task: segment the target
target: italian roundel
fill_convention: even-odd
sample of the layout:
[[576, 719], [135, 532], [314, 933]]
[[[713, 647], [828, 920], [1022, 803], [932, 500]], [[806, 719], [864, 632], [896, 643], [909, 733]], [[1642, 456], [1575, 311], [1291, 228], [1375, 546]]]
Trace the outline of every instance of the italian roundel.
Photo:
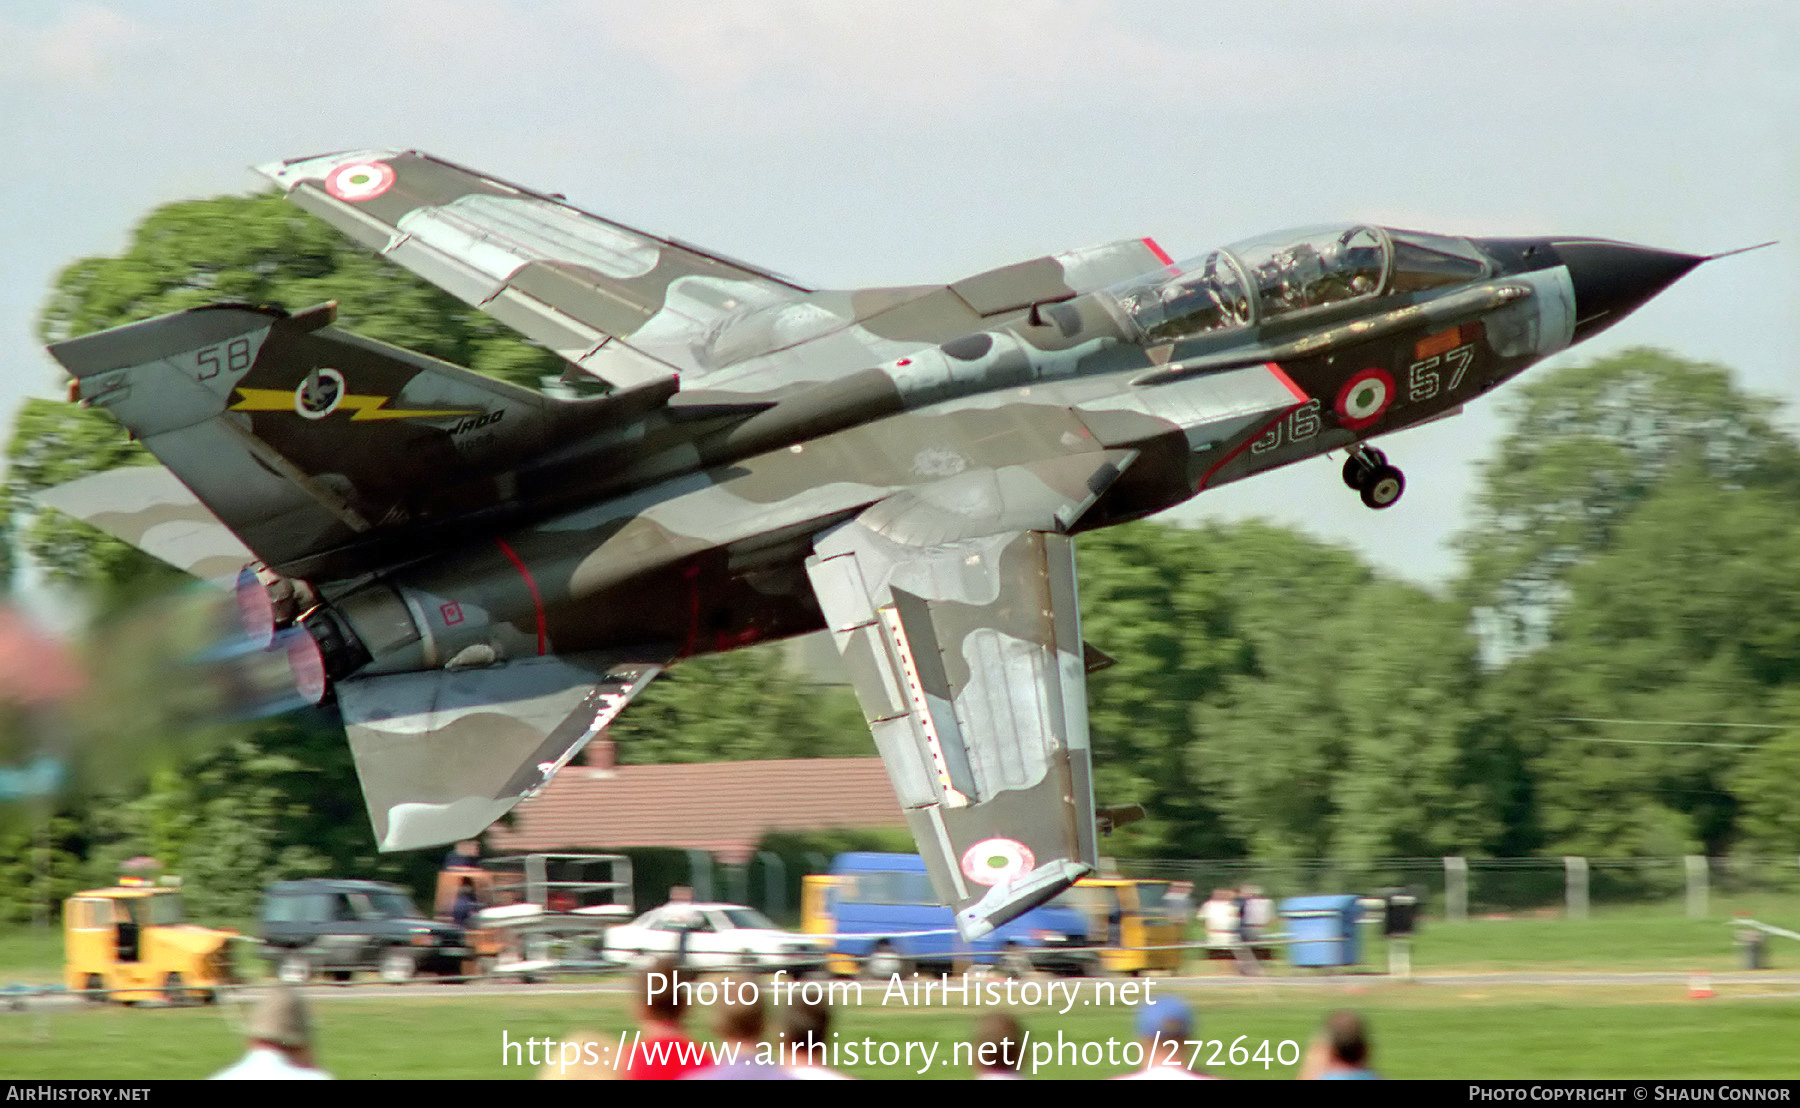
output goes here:
[[364, 161], [344, 164], [333, 169], [325, 178], [325, 187], [328, 193], [337, 199], [354, 202], [372, 199], [385, 193], [394, 183], [397, 175], [390, 165], [379, 161]]
[[985, 886], [992, 886], [1016, 880], [1032, 872], [1036, 867], [1035, 856], [1029, 848], [1016, 840], [1001, 838], [993, 838], [976, 843], [965, 852], [961, 860], [962, 871], [969, 880]]
[[1395, 384], [1391, 375], [1382, 369], [1372, 367], [1358, 372], [1347, 381], [1336, 398], [1335, 409], [1341, 425], [1349, 429], [1359, 429], [1375, 423], [1388, 409], [1395, 395]]

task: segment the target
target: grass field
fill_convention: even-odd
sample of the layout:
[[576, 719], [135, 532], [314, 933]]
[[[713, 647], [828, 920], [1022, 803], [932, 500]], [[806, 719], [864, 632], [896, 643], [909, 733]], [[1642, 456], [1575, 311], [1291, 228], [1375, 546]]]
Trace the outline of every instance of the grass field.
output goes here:
[[[1268, 1039], [1271, 1051], [1293, 1059], [1327, 1010], [1356, 1007], [1370, 1023], [1379, 1071], [1393, 1078], [1793, 1078], [1800, 1070], [1793, 1047], [1800, 997], [1689, 1000], [1679, 988], [1453, 990], [1430, 986], [1385, 985], [1349, 995], [1337, 988], [1272, 990], [1262, 994], [1201, 988], [1187, 994], [1199, 1013], [1203, 1068], [1223, 1077], [1291, 1078], [1293, 1065], [1230, 1065], [1226, 1052], [1239, 1035], [1247, 1054]], [[502, 1065], [502, 1039], [562, 1038], [576, 1031], [614, 1037], [630, 1033], [623, 994], [471, 997], [447, 987], [442, 997], [399, 999], [369, 989], [314, 1005], [320, 1063], [342, 1078], [496, 1078], [536, 1076], [522, 1051], [511, 1065]], [[0, 1014], [0, 1078], [155, 1078], [203, 1076], [233, 1061], [242, 1050], [235, 1008], [106, 1010]], [[918, 1045], [910, 1065], [844, 1065], [856, 1076], [958, 1078], [970, 1071], [952, 1052], [981, 1012], [970, 1007], [882, 1007], [878, 988], [870, 987], [861, 1006], [838, 1006], [835, 1029], [844, 1041]], [[1104, 1044], [1130, 1035], [1131, 1009], [1078, 1005], [1065, 1015], [1047, 1007], [1014, 1007], [1048, 1062], [1036, 1077], [1105, 1077], [1129, 1067], [1104, 1062]], [[1058, 1033], [1066, 1043], [1089, 1044], [1086, 1063], [1071, 1047], [1052, 1059]], [[923, 1075], [923, 1048], [937, 1049]], [[704, 1028], [709, 1013], [698, 1011], [692, 1025]]]
[[[1372, 975], [1357, 985], [1185, 987], [1201, 1018], [1202, 1067], [1227, 1077], [1291, 1077], [1294, 1065], [1229, 1065], [1228, 1049], [1240, 1035], [1249, 1054], [1267, 1039], [1271, 1056], [1293, 1058], [1329, 1009], [1351, 1006], [1366, 1014], [1375, 1035], [1378, 1069], [1394, 1077], [1522, 1077], [1735, 1078], [1800, 1076], [1800, 987], [1740, 984], [1722, 987], [1716, 1000], [1689, 1000], [1684, 985], [1606, 987], [1406, 984]], [[349, 989], [315, 1006], [322, 1063], [340, 1077], [485, 1078], [534, 1076], [535, 1066], [501, 1064], [502, 1037], [559, 1039], [577, 1030], [615, 1038], [630, 1031], [623, 993], [475, 996], [449, 985], [424, 997], [400, 998], [379, 987]], [[1724, 915], [1690, 921], [1670, 907], [1598, 910], [1592, 919], [1519, 918], [1425, 923], [1414, 947], [1416, 973], [1719, 971], [1737, 968], [1738, 959]], [[235, 1007], [188, 1009], [111, 1008], [23, 1013], [0, 1011], [0, 1078], [115, 1078], [203, 1076], [229, 1063], [242, 1051]], [[838, 1008], [840, 1042], [916, 1044], [911, 1064], [842, 1066], [858, 1076], [919, 1076], [924, 1050], [937, 1046], [925, 1077], [964, 1077], [969, 1068], [951, 1052], [968, 1035], [981, 1009], [881, 1004], [881, 989], [868, 985], [862, 1005]], [[1037, 1048], [1049, 1062], [1038, 1076], [1101, 1077], [1128, 1067], [1104, 1061], [1106, 1041], [1130, 1038], [1130, 1008], [1080, 1003], [1068, 1011], [1014, 1004], [1036, 1042], [1054, 1048], [1057, 1034], [1075, 1050]], [[60, 931], [0, 930], [0, 984], [56, 982], [61, 958]], [[1769, 949], [1774, 970], [1800, 971], [1800, 943], [1778, 940]], [[1789, 926], [1800, 916], [1790, 902], [1756, 906], [1758, 917]], [[1365, 968], [1385, 964], [1378, 941], [1365, 949]], [[1083, 982], [1080, 998], [1091, 1001], [1093, 982]], [[692, 1026], [706, 1028], [706, 1013], [698, 1012]], [[1172, 983], [1154, 980], [1158, 995]]]

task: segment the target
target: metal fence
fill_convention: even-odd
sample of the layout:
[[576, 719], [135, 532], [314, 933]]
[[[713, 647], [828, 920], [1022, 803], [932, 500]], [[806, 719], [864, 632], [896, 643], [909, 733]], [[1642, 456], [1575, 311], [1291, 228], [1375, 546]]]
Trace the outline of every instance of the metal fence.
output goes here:
[[1291, 896], [1343, 893], [1375, 895], [1389, 889], [1405, 889], [1420, 897], [1427, 914], [1451, 920], [1499, 914], [1533, 914], [1584, 919], [1595, 907], [1660, 906], [1696, 919], [1715, 916], [1774, 897], [1800, 897], [1800, 855], [1779, 857], [1549, 858], [1398, 858], [1363, 860], [1305, 859], [1274, 862], [1243, 860], [1118, 860], [1117, 867], [1126, 876], [1191, 882], [1196, 905], [1215, 889], [1255, 884], [1277, 900]]

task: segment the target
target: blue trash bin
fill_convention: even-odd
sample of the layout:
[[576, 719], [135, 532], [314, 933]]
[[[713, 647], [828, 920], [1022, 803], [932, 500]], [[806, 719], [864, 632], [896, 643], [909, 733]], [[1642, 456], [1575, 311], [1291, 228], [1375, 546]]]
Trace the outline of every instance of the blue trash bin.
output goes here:
[[1332, 895], [1289, 898], [1281, 903], [1280, 911], [1290, 937], [1289, 956], [1290, 964], [1299, 967], [1338, 967], [1354, 965], [1360, 961], [1360, 898], [1354, 895]]

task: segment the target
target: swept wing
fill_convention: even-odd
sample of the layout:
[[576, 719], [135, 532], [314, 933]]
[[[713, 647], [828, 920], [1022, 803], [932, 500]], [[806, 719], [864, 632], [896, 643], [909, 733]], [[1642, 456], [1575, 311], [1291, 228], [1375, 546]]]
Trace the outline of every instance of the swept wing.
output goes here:
[[680, 371], [695, 368], [689, 349], [719, 317], [752, 306], [767, 306], [797, 298], [807, 290], [775, 274], [587, 213], [563, 201], [415, 151], [364, 150], [295, 160], [258, 167], [298, 204], [359, 242], [484, 311], [620, 389], [671, 387]]
[[1039, 305], [1060, 301], [1166, 265], [1169, 258], [1149, 239], [1131, 239], [1011, 264], [948, 284], [816, 292], [767, 270], [580, 210], [557, 195], [540, 193], [416, 151], [366, 150], [291, 160], [257, 167], [302, 207], [394, 262], [481, 309], [618, 389], [666, 393], [705, 379], [707, 388], [758, 392], [824, 380], [984, 329]]

